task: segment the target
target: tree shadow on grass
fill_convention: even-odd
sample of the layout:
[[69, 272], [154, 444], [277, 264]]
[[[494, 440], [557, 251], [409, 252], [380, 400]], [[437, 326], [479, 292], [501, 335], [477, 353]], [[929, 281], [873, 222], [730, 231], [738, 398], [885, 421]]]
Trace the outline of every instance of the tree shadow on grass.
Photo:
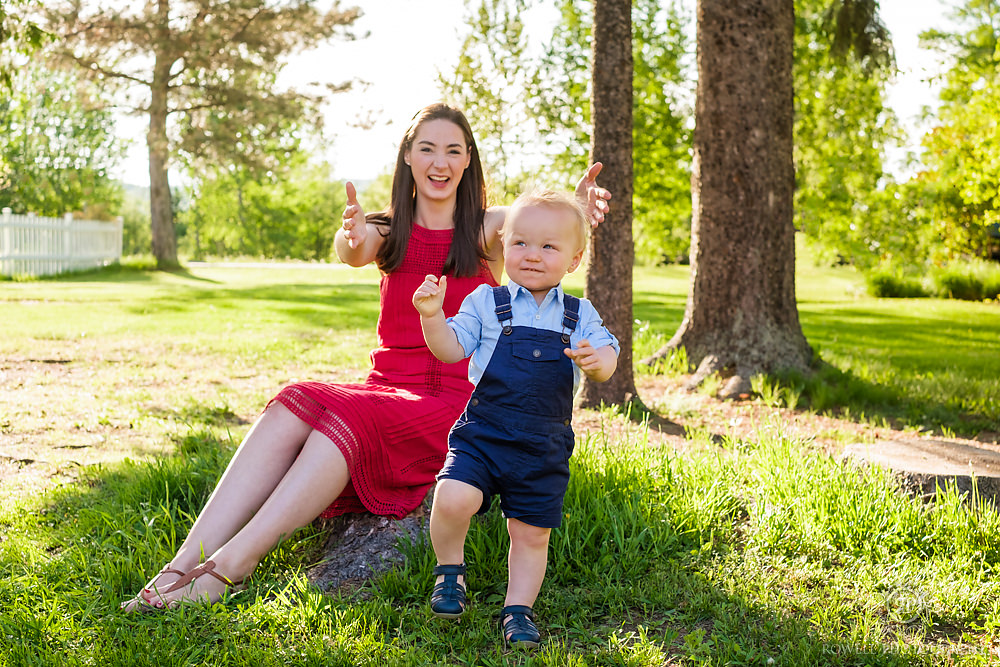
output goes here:
[[[996, 438], [1000, 432], [1000, 380], [1000, 317], [971, 316], [967, 304], [918, 302], [917, 306], [876, 301], [853, 302], [847, 301], [821, 302], [804, 300], [799, 302], [800, 319], [807, 338], [819, 358], [811, 378], [779, 376], [782, 384], [802, 394], [798, 405], [852, 420], [881, 423], [973, 437]], [[649, 322], [652, 329], [668, 335], [680, 326], [686, 301], [676, 295], [637, 291], [633, 298], [636, 319]]]
[[236, 318], [251, 318], [257, 313], [280, 313], [309, 326], [330, 329], [345, 328], [374, 328], [379, 314], [379, 289], [377, 285], [349, 283], [337, 284], [294, 283], [242, 288], [211, 288], [193, 287], [174, 291], [168, 295], [125, 309], [135, 315], [153, 316], [191, 312], [207, 306], [222, 312], [230, 312]]

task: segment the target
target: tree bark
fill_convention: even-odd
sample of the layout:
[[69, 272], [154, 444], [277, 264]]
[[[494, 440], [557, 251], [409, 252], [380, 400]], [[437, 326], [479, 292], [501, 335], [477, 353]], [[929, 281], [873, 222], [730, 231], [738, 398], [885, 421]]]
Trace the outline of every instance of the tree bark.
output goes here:
[[643, 363], [652, 363], [679, 347], [684, 347], [691, 363], [699, 366], [688, 386], [696, 386], [707, 376], [718, 371], [730, 376], [721, 394], [729, 398], [747, 392], [752, 374], [789, 368], [808, 369], [813, 353], [802, 332], [795, 301], [793, 204], [794, 172], [792, 159], [793, 105], [792, 64], [794, 17], [793, 0], [763, 0], [751, 3], [722, 0], [699, 0], [697, 9], [698, 79], [696, 99], [692, 193], [691, 281], [685, 316], [679, 329], [665, 348]]
[[580, 400], [581, 407], [629, 403], [636, 399], [632, 362], [632, 272], [634, 257], [632, 222], [633, 173], [632, 168], [632, 89], [633, 71], [630, 0], [595, 0], [594, 9], [592, 65], [593, 89], [591, 102], [593, 127], [591, 162], [600, 161], [604, 166], [600, 176], [601, 183], [614, 195], [610, 212], [593, 233], [588, 253], [589, 266], [585, 294], [602, 316], [605, 324], [622, 344], [616, 373], [605, 383], [597, 383], [584, 379]]
[[[161, 34], [156, 43], [161, 46], [156, 52], [150, 89], [149, 127], [147, 135], [147, 144], [149, 159], [151, 229], [153, 254], [160, 270], [178, 267], [175, 226], [172, 216], [171, 196], [168, 176], [169, 146], [166, 127], [168, 111], [168, 96], [170, 73], [174, 58], [160, 50], [166, 42], [165, 35]], [[168, 29], [169, 3], [165, 0], [159, 0], [157, 7], [160, 22], [157, 28], [162, 34]]]

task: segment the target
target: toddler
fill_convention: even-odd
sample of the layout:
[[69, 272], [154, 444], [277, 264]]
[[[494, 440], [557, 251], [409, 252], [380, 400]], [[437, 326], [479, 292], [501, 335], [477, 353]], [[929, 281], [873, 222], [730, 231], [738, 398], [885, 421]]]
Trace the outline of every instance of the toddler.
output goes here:
[[449, 452], [437, 481], [429, 531], [438, 563], [433, 572], [438, 577], [430, 603], [436, 616], [454, 619], [462, 615], [466, 602], [464, 544], [472, 515], [487, 512], [492, 496], [498, 494], [510, 537], [508, 589], [501, 619], [504, 642], [534, 649], [541, 639], [531, 610], [544, 578], [550, 530], [560, 525], [563, 499], [569, 479], [568, 461], [573, 451], [572, 404], [581, 371], [594, 382], [606, 381], [616, 369], [619, 346], [589, 301], [563, 293], [561, 279], [580, 265], [590, 226], [582, 209], [570, 196], [548, 190], [521, 195], [510, 208], [501, 233], [508, 284], [500, 287], [478, 286], [464, 301], [456, 316], [447, 320], [441, 310], [448, 280], [429, 275], [413, 295], [428, 349], [440, 360], [449, 364], [470, 357], [469, 380], [476, 386], [465, 410], [449, 434]]

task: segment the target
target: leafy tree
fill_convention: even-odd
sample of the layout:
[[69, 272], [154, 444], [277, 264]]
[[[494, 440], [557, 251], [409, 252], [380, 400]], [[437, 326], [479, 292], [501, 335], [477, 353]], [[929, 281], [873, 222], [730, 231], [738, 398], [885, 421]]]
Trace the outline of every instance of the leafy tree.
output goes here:
[[[690, 199], [690, 79], [684, 59], [691, 48], [685, 35], [686, 20], [677, 3], [654, 0], [634, 0], [631, 11], [634, 73], [632, 88], [633, 111], [634, 231], [637, 257], [646, 261], [685, 260], [688, 252], [691, 204]], [[580, 148], [589, 144], [592, 129], [588, 98], [590, 94], [591, 2], [587, 0], [562, 0], [559, 7], [561, 19], [534, 73], [529, 98], [540, 133], [554, 155], [552, 171], [563, 183], [586, 168], [586, 153]]]
[[289, 168], [269, 176], [255, 173], [245, 168], [206, 170], [193, 187], [191, 193], [192, 203], [178, 216], [186, 231], [181, 240], [184, 249], [194, 257], [215, 256], [245, 256], [323, 260], [329, 258], [337, 226], [333, 222], [337, 210], [345, 206], [344, 185], [331, 179], [329, 165], [310, 163], [300, 154]]
[[860, 266], [870, 266], [889, 253], [902, 251], [902, 246], [894, 245], [899, 212], [883, 194], [885, 146], [898, 138], [895, 117], [885, 104], [885, 89], [891, 73], [882, 50], [878, 56], [852, 57], [841, 48], [831, 49], [831, 11], [826, 0], [795, 0], [796, 21], [794, 63], [795, 108], [794, 149], [796, 175], [795, 224], [813, 241], [842, 260]]
[[[287, 120], [300, 120], [318, 99], [294, 91], [276, 92], [273, 82], [286, 56], [338, 35], [360, 15], [356, 8], [342, 10], [338, 2], [322, 4], [312, 0], [157, 0], [133, 5], [107, 0], [60, 0], [46, 5], [52, 30], [63, 38], [63, 57], [79, 64], [87, 73], [107, 83], [117, 82], [129, 93], [133, 111], [146, 115], [150, 122], [146, 140], [149, 154], [152, 248], [159, 267], [176, 265], [177, 252], [167, 168], [179, 146], [192, 155], [255, 165], [259, 157], [258, 146], [271, 142]], [[168, 125], [170, 117], [179, 121]]]
[[523, 96], [530, 71], [522, 16], [528, 7], [528, 0], [466, 0], [466, 24], [468, 31], [461, 48], [458, 62], [451, 76], [439, 75], [439, 82], [446, 101], [462, 109], [468, 117], [491, 176], [496, 179], [491, 188], [501, 200], [516, 196], [520, 187], [516, 172], [524, 168], [520, 161], [527, 147], [527, 138], [530, 134], [530, 122]]
[[115, 215], [121, 198], [120, 187], [109, 176], [121, 157], [123, 149], [116, 137], [113, 119], [98, 91], [90, 82], [80, 79], [72, 73], [46, 67], [36, 59], [23, 64], [12, 73], [12, 92], [0, 98], [0, 206], [12, 208], [15, 212], [33, 212], [40, 215], [59, 216], [69, 212], [78, 212], [90, 218], [109, 219]]
[[26, 58], [41, 47], [51, 36], [29, 17], [38, 4], [30, 0], [3, 0], [0, 4], [0, 52], [7, 57], [0, 58], [0, 89], [14, 89], [14, 76], [19, 67], [17, 57]]
[[1000, 223], [1000, 131], [997, 124], [1000, 94], [1000, 2], [993, 0], [967, 0], [955, 9], [953, 17], [958, 28], [954, 31], [932, 30], [921, 34], [923, 42], [939, 51], [953, 63], [945, 75], [938, 115], [939, 124], [924, 137], [923, 162], [927, 168], [918, 179], [932, 196], [929, 209], [934, 221], [934, 229], [948, 256], [967, 254], [986, 256], [989, 248], [991, 227]]

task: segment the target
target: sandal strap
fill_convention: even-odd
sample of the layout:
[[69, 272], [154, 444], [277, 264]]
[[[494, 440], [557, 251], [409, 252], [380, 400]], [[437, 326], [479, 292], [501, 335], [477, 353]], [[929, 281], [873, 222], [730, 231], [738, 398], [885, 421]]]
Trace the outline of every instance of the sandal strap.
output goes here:
[[180, 589], [188, 585], [194, 580], [205, 574], [209, 574], [229, 587], [237, 587], [243, 585], [247, 578], [235, 582], [215, 570], [215, 561], [209, 560], [193, 569], [185, 575], [173, 583], [164, 593], [170, 593]]
[[159, 587], [154, 583], [161, 576], [167, 574], [174, 574], [180, 577], [184, 577], [186, 573], [173, 567], [169, 563], [164, 566], [158, 574], [152, 579], [153, 585], [152, 587], [144, 587], [138, 597], [141, 597], [141, 593], [153, 594], [158, 592]]
[[509, 615], [513, 618], [517, 615], [521, 615], [525, 616], [532, 621], [534, 620], [534, 616], [532, 607], [524, 605], [510, 605], [502, 608], [501, 613], [501, 619]]
[[434, 568], [433, 573], [435, 576], [440, 575], [465, 575], [467, 570], [465, 562], [461, 564], [437, 565]]
[[537, 646], [541, 638], [537, 627], [534, 622], [533, 612], [532, 608], [524, 605], [511, 605], [503, 608], [501, 612], [502, 632], [505, 642], [510, 644], [531, 647]]

